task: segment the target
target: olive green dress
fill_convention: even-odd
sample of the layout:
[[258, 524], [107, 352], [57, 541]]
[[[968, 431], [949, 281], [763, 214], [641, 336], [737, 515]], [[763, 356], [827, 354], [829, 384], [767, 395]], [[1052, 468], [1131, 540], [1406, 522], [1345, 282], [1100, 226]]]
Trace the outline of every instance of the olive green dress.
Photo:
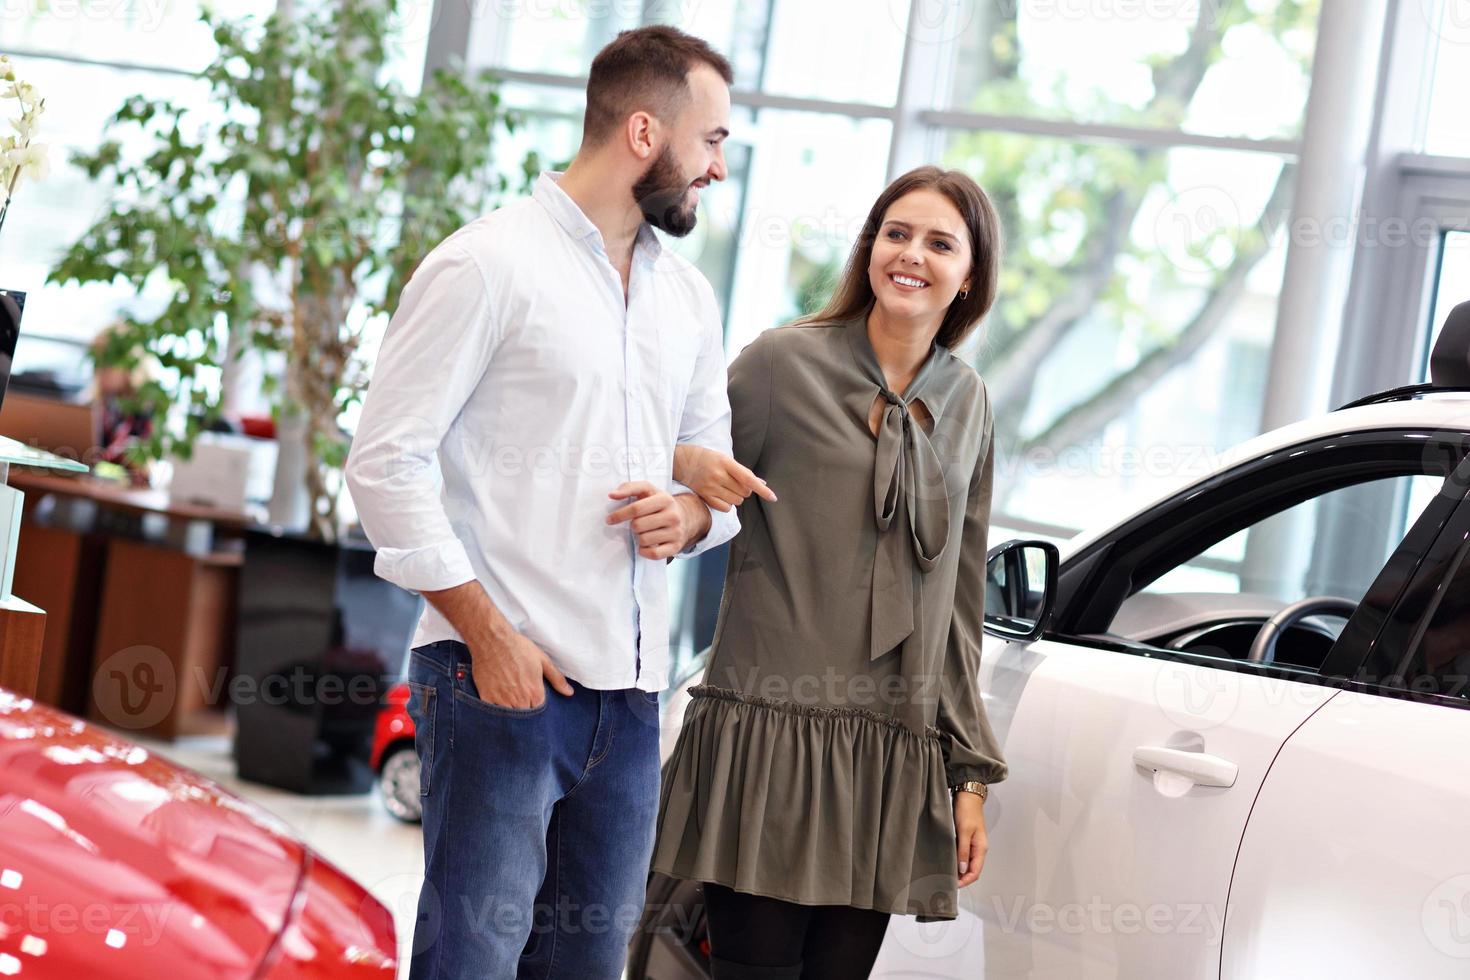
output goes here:
[[[850, 322], [774, 329], [759, 336], [733, 361], [729, 381], [735, 457], [767, 481], [780, 500], [771, 504], [753, 495], [740, 507], [742, 529], [733, 543], [710, 663], [693, 696], [662, 786], [653, 870], [802, 904], [845, 905], [938, 920], [955, 918], [957, 862], [950, 784], [965, 780], [1000, 782], [1007, 772], [977, 691], [993, 461], [993, 423], [985, 385], [972, 368], [937, 344], [901, 398], [887, 389], [863, 317]], [[868, 420], [878, 397], [886, 401], [876, 437]], [[933, 421], [921, 426], [907, 406], [921, 400]]]

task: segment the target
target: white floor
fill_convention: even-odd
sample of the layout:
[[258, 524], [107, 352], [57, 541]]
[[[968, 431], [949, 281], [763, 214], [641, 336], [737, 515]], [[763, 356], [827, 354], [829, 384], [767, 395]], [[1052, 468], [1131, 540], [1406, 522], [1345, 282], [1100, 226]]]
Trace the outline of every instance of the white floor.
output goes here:
[[419, 827], [401, 822], [390, 816], [374, 794], [351, 796], [303, 796], [237, 779], [228, 736], [203, 736], [182, 738], [172, 743], [126, 735], [129, 739], [170, 760], [201, 773], [287, 822], [308, 845], [360, 883], [393, 912], [399, 945], [400, 977], [406, 976], [409, 950], [416, 914], [416, 904], [423, 871], [422, 839]]

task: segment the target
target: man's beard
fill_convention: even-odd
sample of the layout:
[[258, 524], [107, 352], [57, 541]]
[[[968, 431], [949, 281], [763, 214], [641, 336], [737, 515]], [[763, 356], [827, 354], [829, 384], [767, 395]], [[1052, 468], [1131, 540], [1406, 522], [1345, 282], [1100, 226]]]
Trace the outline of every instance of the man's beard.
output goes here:
[[669, 148], [665, 147], [632, 188], [633, 196], [648, 223], [676, 237], [684, 237], [693, 230], [697, 222], [696, 208], [684, 203], [691, 183], [684, 180]]

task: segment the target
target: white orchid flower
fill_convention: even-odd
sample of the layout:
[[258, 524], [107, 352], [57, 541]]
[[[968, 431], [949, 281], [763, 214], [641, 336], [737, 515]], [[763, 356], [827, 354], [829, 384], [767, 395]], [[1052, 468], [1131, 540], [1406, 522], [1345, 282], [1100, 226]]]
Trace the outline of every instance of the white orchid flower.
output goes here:
[[36, 143], [12, 150], [7, 155], [7, 163], [11, 166], [19, 169], [21, 176], [33, 180], [41, 180], [48, 176], [50, 169], [47, 144]]
[[44, 179], [49, 175], [50, 167], [48, 145], [44, 143], [31, 143], [24, 150], [25, 158], [23, 163], [22, 174], [29, 179], [38, 180]]
[[44, 102], [38, 89], [30, 83], [17, 79], [14, 64], [9, 56], [0, 54], [0, 99], [15, 99], [19, 105], [19, 116], [8, 119], [12, 132], [0, 137], [0, 196], [5, 197], [0, 203], [0, 222], [9, 205], [9, 196], [21, 176], [31, 180], [45, 179], [50, 170], [48, 146], [31, 142], [38, 129], [38, 118], [44, 108]]

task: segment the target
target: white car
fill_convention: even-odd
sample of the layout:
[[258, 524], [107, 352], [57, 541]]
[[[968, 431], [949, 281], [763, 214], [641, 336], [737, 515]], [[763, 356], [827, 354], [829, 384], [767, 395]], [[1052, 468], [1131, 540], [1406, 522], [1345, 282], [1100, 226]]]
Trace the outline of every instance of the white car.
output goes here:
[[[872, 976], [894, 978], [1223, 978], [1463, 978], [1470, 975], [1470, 575], [1470, 357], [1469, 302], [1451, 313], [1432, 358], [1433, 385], [1396, 390], [1261, 436], [1228, 453], [1211, 472], [1107, 528], [1062, 543], [1013, 541], [992, 549], [981, 691], [1011, 770], [985, 804], [990, 848], [980, 880], [962, 892], [958, 920], [926, 925], [895, 916]], [[654, 877], [646, 926], [635, 939], [629, 977], [663, 980], [708, 976], [698, 886]]]

